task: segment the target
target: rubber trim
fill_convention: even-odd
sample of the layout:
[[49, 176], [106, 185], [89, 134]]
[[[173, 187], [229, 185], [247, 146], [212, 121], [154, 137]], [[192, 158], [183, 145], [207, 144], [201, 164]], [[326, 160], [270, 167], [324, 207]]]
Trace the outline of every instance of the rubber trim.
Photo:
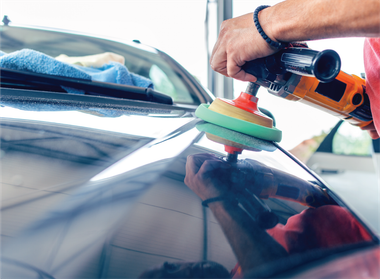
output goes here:
[[196, 109], [195, 115], [203, 120], [241, 133], [252, 136], [262, 139], [270, 141], [280, 142], [282, 138], [282, 131], [274, 127], [272, 128], [265, 127], [249, 122], [235, 118], [230, 117], [213, 111], [208, 109], [209, 105], [202, 104]]

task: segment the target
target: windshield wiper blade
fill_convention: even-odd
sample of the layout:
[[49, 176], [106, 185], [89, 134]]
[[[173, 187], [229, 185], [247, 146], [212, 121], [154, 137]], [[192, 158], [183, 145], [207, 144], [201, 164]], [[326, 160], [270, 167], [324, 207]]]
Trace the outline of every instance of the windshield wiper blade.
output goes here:
[[67, 93], [62, 87], [68, 87], [83, 91], [85, 95], [95, 95], [126, 99], [146, 101], [173, 105], [173, 101], [171, 97], [156, 91], [150, 88], [146, 88], [124, 85], [95, 81], [86, 80], [77, 78], [57, 76], [44, 74], [40, 74], [26, 71], [13, 70], [2, 68], [0, 68], [0, 86], [9, 88], [37, 90], [50, 92]]

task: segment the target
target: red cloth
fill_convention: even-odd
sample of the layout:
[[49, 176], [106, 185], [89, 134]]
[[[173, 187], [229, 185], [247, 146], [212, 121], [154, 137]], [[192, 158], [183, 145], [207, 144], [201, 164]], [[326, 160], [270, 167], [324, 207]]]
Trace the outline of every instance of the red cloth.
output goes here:
[[231, 276], [233, 279], [237, 279], [244, 278], [244, 276], [242, 272], [241, 266], [237, 263], [231, 272]]
[[374, 125], [379, 135], [380, 133], [380, 38], [366, 38], [364, 45], [364, 62], [366, 77], [366, 91], [369, 97], [371, 104], [371, 110], [373, 117]]
[[345, 209], [341, 207], [332, 205], [327, 205], [315, 209], [311, 208], [305, 210], [299, 214], [290, 217], [285, 225], [279, 224], [275, 227], [267, 231], [270, 235], [286, 249], [290, 254], [318, 248], [329, 248], [371, 240], [371, 236], [351, 214]]
[[[310, 208], [303, 211], [299, 214], [290, 217], [285, 225], [279, 224], [273, 228], [266, 231], [290, 254], [304, 252], [312, 249], [323, 248], [330, 248], [367, 241], [371, 241], [372, 237], [363, 227], [346, 209], [339, 206], [331, 205], [327, 205], [316, 208]], [[231, 273], [234, 279], [243, 278], [241, 268], [238, 263]]]

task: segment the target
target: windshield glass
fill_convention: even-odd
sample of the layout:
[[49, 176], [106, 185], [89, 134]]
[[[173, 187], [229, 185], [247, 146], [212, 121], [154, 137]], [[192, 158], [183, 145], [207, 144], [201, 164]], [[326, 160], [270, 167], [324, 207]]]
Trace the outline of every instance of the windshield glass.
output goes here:
[[[104, 69], [105, 64], [111, 62], [116, 62], [122, 64], [127, 68], [129, 72], [148, 79], [153, 83], [154, 90], [165, 94], [173, 98], [174, 103], [195, 104], [200, 104], [194, 86], [185, 75], [182, 68], [175, 66], [172, 59], [152, 48], [145, 47], [139, 43], [126, 44], [98, 38], [67, 33], [16, 27], [2, 26], [0, 28], [1, 51], [7, 54], [20, 50], [26, 49], [40, 52], [58, 60], [59, 61], [81, 67], [89, 68], [88, 72], [92, 69]], [[94, 81], [94, 75], [92, 75]]]

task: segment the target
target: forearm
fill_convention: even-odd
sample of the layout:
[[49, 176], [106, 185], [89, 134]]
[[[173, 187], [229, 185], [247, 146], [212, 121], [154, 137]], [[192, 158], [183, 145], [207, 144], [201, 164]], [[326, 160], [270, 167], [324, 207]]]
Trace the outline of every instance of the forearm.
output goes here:
[[243, 273], [262, 264], [287, 256], [285, 249], [263, 230], [256, 225], [240, 207], [229, 205], [230, 204], [223, 202], [217, 202], [213, 203], [210, 203], [209, 206], [222, 228], [235, 254], [242, 269]]
[[376, 37], [380, 36], [380, 0], [287, 0], [263, 10], [259, 14], [259, 20], [262, 27], [269, 37], [278, 41], [288, 42], [297, 41], [303, 41], [330, 38], [347, 37]]

